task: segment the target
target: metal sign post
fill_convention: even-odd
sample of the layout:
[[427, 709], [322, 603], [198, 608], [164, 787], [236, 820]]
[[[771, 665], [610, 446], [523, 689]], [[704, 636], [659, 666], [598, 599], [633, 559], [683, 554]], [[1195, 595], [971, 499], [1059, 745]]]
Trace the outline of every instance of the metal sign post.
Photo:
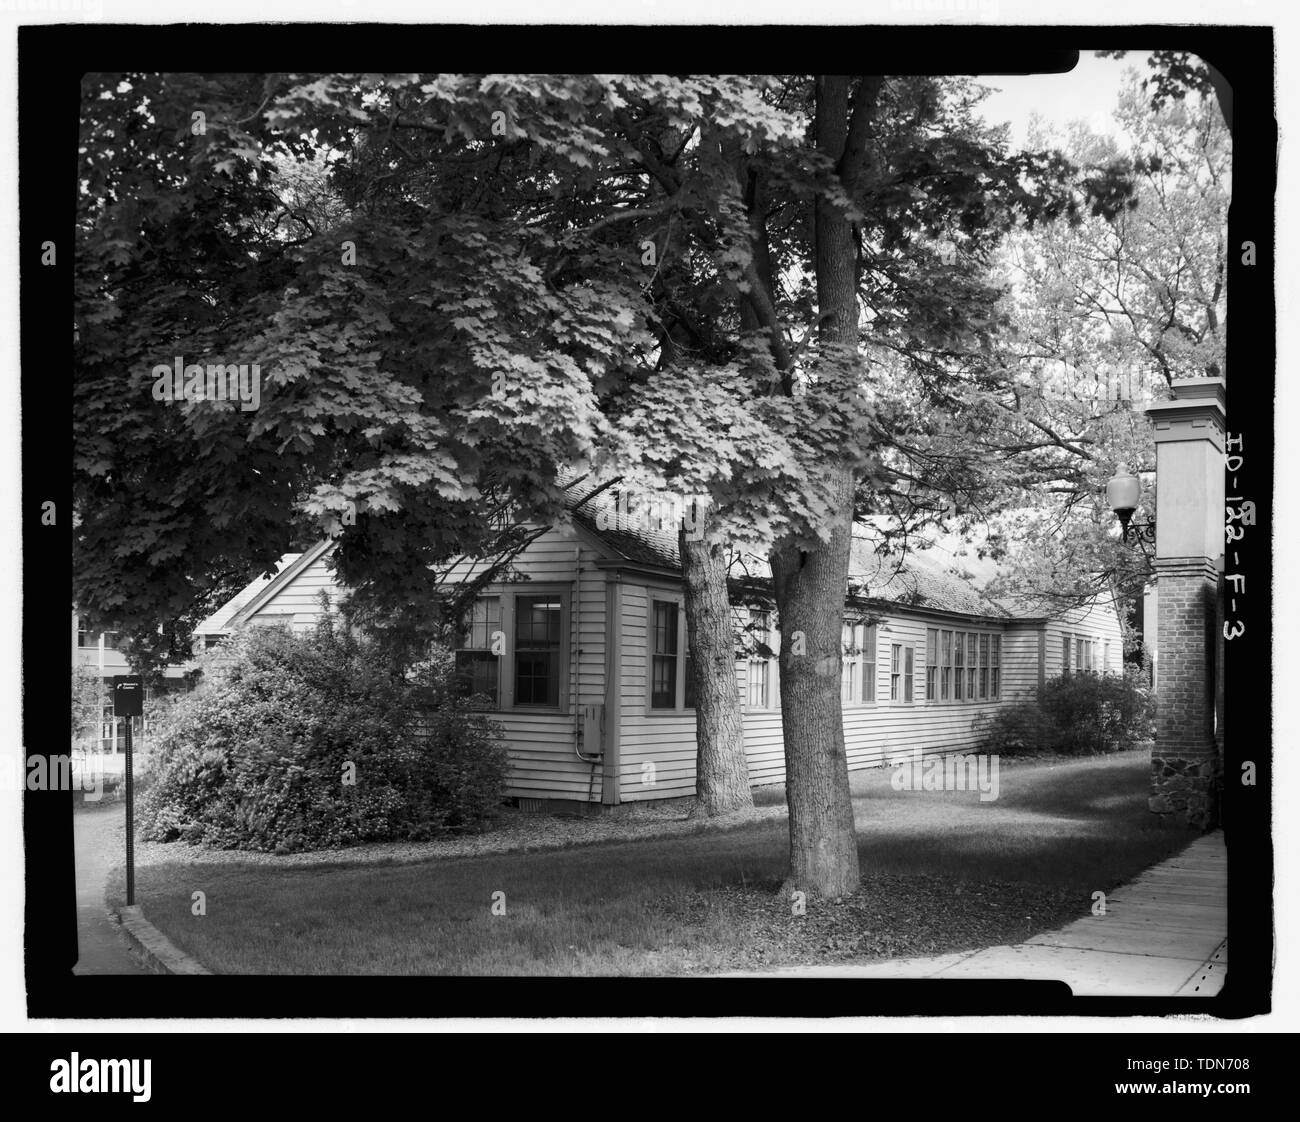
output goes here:
[[134, 716], [143, 716], [143, 679], [139, 676], [114, 676], [114, 716], [125, 717], [125, 769], [126, 821], [125, 825], [126, 865], [126, 906], [134, 906], [134, 812], [132, 727]]

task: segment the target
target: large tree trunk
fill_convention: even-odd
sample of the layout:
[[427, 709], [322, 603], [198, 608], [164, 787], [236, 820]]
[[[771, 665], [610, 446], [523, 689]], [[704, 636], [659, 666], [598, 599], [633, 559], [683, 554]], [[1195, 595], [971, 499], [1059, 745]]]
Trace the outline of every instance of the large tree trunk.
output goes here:
[[[836, 899], [858, 891], [860, 879], [840, 701], [841, 638], [853, 520], [854, 478], [848, 466], [830, 463], [824, 471], [834, 501], [830, 540], [803, 550], [793, 541], [779, 541], [770, 554], [781, 634], [780, 689], [790, 823], [790, 871], [782, 891]], [[823, 192], [815, 202], [815, 261], [823, 359], [857, 356], [859, 326], [856, 281], [857, 243], [851, 223]], [[869, 117], [880, 84], [863, 78], [849, 119], [849, 77], [827, 76], [816, 79], [816, 129], [818, 150], [832, 160], [846, 189], [851, 189], [861, 167]]]
[[696, 796], [691, 817], [715, 816], [753, 807], [745, 752], [742, 715], [736, 681], [734, 636], [727, 583], [727, 554], [724, 546], [703, 536], [690, 536], [684, 529], [679, 532], [679, 546], [686, 586], [686, 611], [694, 687], [697, 730]]
[[860, 877], [840, 699], [841, 637], [852, 525], [853, 479], [847, 470], [833, 469], [836, 500], [841, 504], [830, 542], [806, 553], [785, 542], [772, 551], [771, 561], [781, 635], [780, 686], [790, 840], [790, 870], [782, 892], [802, 891], [809, 896], [837, 899], [857, 892]]

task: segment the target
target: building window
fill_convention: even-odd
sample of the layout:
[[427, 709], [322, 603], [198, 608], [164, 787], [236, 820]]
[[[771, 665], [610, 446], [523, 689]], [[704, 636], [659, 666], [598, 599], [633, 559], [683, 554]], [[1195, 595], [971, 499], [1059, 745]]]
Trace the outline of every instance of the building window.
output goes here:
[[461, 689], [467, 695], [485, 695], [496, 708], [500, 703], [500, 680], [501, 598], [497, 596], [483, 596], [476, 600], [465, 617], [458, 647], [455, 653], [455, 666]]
[[1102, 665], [1101, 668], [1103, 674], [1109, 674], [1110, 670], [1110, 640], [1104, 640], [1103, 645]]
[[494, 707], [561, 708], [564, 690], [567, 642], [567, 595], [560, 591], [540, 593], [533, 586], [528, 593], [496, 593], [479, 597], [465, 616], [454, 660], [462, 691], [487, 697]]
[[861, 700], [865, 703], [875, 703], [876, 697], [877, 649], [878, 639], [877, 624], [865, 625], [862, 649]]
[[652, 599], [650, 615], [650, 709], [675, 711], [693, 708], [695, 703], [695, 693], [692, 661], [690, 657], [688, 629], [682, 623], [683, 610], [680, 601]]
[[854, 679], [858, 672], [859, 652], [855, 631], [860, 631], [860, 626], [845, 621], [842, 625], [841, 645], [842, 649], [841, 680], [841, 704], [851, 704], [854, 700]]
[[968, 700], [976, 700], [976, 694], [978, 671], [978, 642], [979, 636], [975, 633], [967, 633], [967, 686], [966, 695]]
[[965, 664], [964, 657], [966, 644], [964, 632], [955, 632], [953, 643], [954, 661], [953, 695], [954, 701], [963, 699], [964, 672]]
[[939, 654], [938, 649], [938, 629], [927, 629], [926, 656], [926, 688], [925, 697], [927, 701], [933, 701], [937, 699]]
[[969, 701], [997, 699], [999, 684], [1000, 636], [988, 633], [931, 628], [926, 630], [924, 673], [924, 697], [926, 701]]
[[1000, 696], [1000, 662], [1001, 636], [995, 633], [991, 638], [991, 664], [990, 668], [991, 682], [990, 697], [997, 700]]
[[771, 612], [750, 609], [747, 631], [747, 681], [748, 685], [747, 704], [749, 708], [767, 708], [769, 704], [769, 682], [772, 651], [770, 646], [771, 630]]
[[846, 621], [842, 627], [842, 651], [841, 700], [843, 704], [871, 703], [875, 701], [877, 625]]
[[1062, 637], [1062, 676], [1068, 676], [1070, 672], [1070, 663], [1071, 641], [1069, 634]]
[[557, 594], [517, 596], [515, 606], [515, 705], [554, 707], [559, 705], [560, 655], [563, 614], [563, 602]]
[[940, 689], [940, 700], [948, 700], [952, 695], [951, 691], [953, 650], [953, 632], [945, 630], [940, 632], [941, 642]]
[[909, 703], [913, 700], [914, 690], [914, 648], [908, 645], [898, 644], [891, 644], [890, 683], [890, 700]]

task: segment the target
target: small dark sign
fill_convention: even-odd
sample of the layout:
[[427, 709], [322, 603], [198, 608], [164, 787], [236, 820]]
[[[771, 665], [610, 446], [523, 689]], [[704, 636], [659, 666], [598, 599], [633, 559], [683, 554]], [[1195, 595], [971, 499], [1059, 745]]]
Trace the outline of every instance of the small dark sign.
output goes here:
[[115, 716], [141, 716], [143, 712], [143, 703], [144, 695], [143, 680], [141, 676], [119, 676], [113, 677], [113, 708]]

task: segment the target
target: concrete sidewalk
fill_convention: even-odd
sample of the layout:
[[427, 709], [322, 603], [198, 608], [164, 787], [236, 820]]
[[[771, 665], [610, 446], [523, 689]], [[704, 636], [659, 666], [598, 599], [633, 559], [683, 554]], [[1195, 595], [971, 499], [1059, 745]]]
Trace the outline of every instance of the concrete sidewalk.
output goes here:
[[1106, 915], [1090, 916], [1020, 944], [927, 958], [898, 959], [859, 965], [846, 964], [719, 976], [883, 978], [1042, 979], [1065, 981], [1076, 996], [1215, 996], [1223, 986], [1227, 965], [1227, 866], [1223, 834], [1217, 831], [1193, 842], [1187, 849], [1106, 896]]
[[106, 799], [102, 805], [74, 810], [74, 834], [79, 956], [73, 971], [76, 975], [128, 974], [143, 975], [151, 973], [129, 951], [125, 940], [109, 913], [105, 898], [105, 887], [110, 869], [124, 860], [125, 803]]

